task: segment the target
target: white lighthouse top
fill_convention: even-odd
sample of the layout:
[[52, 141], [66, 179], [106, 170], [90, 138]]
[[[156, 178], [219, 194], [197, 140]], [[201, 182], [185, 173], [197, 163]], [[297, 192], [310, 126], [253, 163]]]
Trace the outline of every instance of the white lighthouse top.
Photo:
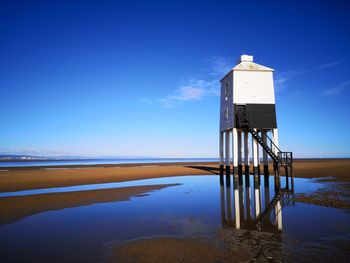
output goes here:
[[231, 101], [235, 104], [275, 104], [273, 76], [273, 69], [253, 62], [253, 56], [249, 55], [243, 54], [238, 61], [238, 64], [227, 73], [221, 81], [223, 91], [223, 95], [226, 87], [230, 92], [227, 101]]
[[239, 71], [237, 70], [244, 71], [274, 71], [273, 69], [259, 64], [253, 62], [253, 56], [244, 54], [240, 57], [239, 64], [235, 66], [232, 70], [235, 71]]
[[253, 57], [252, 55], [248, 55], [245, 54], [241, 55], [239, 62], [239, 63], [244, 61], [247, 62], [253, 62]]

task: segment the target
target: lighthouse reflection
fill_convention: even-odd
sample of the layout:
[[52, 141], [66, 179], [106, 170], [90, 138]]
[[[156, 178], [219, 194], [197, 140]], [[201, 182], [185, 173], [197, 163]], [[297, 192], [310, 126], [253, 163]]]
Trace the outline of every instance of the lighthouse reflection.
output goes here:
[[[225, 181], [221, 181], [220, 188], [221, 212], [222, 228], [233, 227], [237, 229], [254, 230], [260, 230], [266, 232], [281, 232], [283, 227], [282, 207], [289, 205], [294, 205], [294, 185], [293, 178], [284, 177], [283, 188], [278, 180], [274, 180], [274, 177], [262, 176], [246, 175], [243, 182], [243, 176], [227, 177]], [[231, 184], [230, 180], [234, 181]]]

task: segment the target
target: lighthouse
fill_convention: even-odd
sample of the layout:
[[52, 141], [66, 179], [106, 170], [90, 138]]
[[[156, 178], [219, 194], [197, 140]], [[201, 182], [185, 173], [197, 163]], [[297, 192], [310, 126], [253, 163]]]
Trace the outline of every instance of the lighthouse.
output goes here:
[[[260, 162], [263, 162], [264, 173], [265, 177], [269, 175], [268, 166], [269, 158], [274, 163], [275, 180], [279, 180], [279, 175], [280, 167], [284, 167], [286, 175], [288, 176], [288, 167], [291, 171], [293, 157], [291, 152], [282, 152], [279, 148], [274, 84], [273, 77], [274, 69], [255, 63], [252, 55], [242, 55], [239, 60], [237, 65], [232, 68], [221, 80], [220, 125], [219, 141], [221, 181], [223, 181], [222, 175], [225, 168], [227, 178], [232, 173], [239, 178], [241, 178], [243, 170], [249, 183], [249, 170], [251, 159], [253, 163], [253, 172], [255, 176], [260, 176]], [[262, 156], [258, 155], [262, 152]], [[242, 182], [242, 178], [238, 181]]]

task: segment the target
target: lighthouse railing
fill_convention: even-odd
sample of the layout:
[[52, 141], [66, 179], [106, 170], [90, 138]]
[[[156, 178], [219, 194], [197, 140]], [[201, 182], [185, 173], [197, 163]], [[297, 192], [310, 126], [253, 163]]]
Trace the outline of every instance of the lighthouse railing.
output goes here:
[[266, 134], [266, 136], [270, 143], [270, 148], [271, 148], [275, 147], [277, 154], [276, 154], [278, 158], [279, 162], [280, 165], [284, 166], [288, 166], [292, 164], [293, 160], [293, 156], [292, 152], [284, 152], [280, 150], [270, 137]]
[[269, 141], [270, 143], [270, 147], [272, 150], [273, 146], [276, 150], [277, 148], [277, 152], [282, 152], [278, 147], [268, 135], [266, 133], [266, 137]]

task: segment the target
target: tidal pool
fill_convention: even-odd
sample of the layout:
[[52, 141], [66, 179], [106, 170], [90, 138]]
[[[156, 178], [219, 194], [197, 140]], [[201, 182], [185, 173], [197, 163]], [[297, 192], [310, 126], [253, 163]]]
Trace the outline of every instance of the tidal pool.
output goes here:
[[0, 201], [0, 262], [109, 262], [113, 249], [130, 241], [167, 237], [177, 237], [187, 239], [198, 239], [222, 245], [236, 253], [240, 249], [244, 250], [246, 259], [250, 260], [307, 262], [311, 260], [349, 262], [350, 214], [343, 210], [295, 202], [293, 195], [317, 190], [325, 185], [308, 179], [294, 178], [294, 190], [282, 180], [282, 186], [285, 190], [279, 195], [275, 195], [273, 177], [267, 183], [262, 176], [258, 184], [251, 175], [248, 181], [243, 180], [242, 185], [231, 180], [230, 184], [219, 185], [219, 176], [181, 176], [116, 183], [44, 189], [1, 194]]

